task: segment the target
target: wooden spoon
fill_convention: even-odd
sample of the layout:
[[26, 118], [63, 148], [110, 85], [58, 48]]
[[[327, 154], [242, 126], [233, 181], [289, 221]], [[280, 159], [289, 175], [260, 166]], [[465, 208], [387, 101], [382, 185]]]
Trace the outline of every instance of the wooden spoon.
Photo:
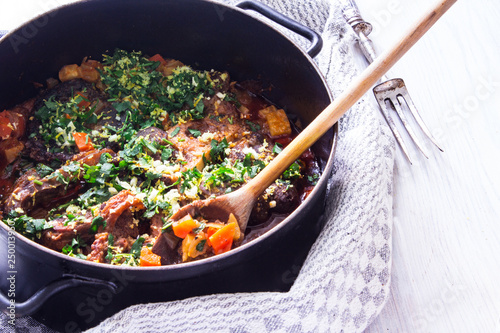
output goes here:
[[183, 207], [170, 218], [175, 221], [188, 214], [194, 216], [199, 214], [207, 220], [218, 219], [222, 221], [227, 221], [230, 213], [234, 214], [237, 219], [242, 233], [246, 228], [248, 219], [258, 196], [269, 186], [307, 149], [338, 121], [340, 117], [376, 83], [430, 28], [457, 0], [442, 0], [427, 13], [401, 38], [391, 48], [381, 55], [354, 80], [350, 84], [342, 94], [328, 106], [269, 164], [255, 177], [242, 187], [234, 192], [217, 197], [196, 201]]

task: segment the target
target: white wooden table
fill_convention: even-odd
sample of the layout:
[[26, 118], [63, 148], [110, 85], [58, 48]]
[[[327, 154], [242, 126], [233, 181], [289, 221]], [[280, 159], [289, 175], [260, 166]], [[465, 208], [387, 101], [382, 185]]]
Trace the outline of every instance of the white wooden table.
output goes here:
[[[497, 63], [500, 55], [500, 39], [497, 25], [500, 18], [500, 0], [459, 0], [454, 6], [402, 60], [390, 71], [390, 75], [404, 78], [411, 95], [427, 124], [444, 147], [445, 152], [441, 153], [429, 145], [432, 153], [428, 161], [413, 148], [414, 166], [409, 166], [401, 152], [397, 152], [394, 189], [393, 265], [390, 298], [379, 317], [372, 323], [366, 332], [500, 332], [500, 204], [500, 67]], [[370, 36], [380, 50], [387, 46], [415, 19], [435, 1], [431, 0], [357, 0], [365, 19], [377, 27]]]
[[[442, 154], [428, 144], [431, 159], [427, 160], [415, 150], [411, 148], [414, 165], [410, 167], [399, 150], [396, 156], [394, 194], [393, 263], [390, 298], [379, 317], [372, 323], [367, 332], [500, 332], [500, 203], [500, 50], [500, 39], [498, 28], [500, 17], [500, 0], [458, 0], [457, 4], [430, 31], [391, 71], [390, 76], [403, 77], [424, 119], [446, 151]], [[411, 22], [433, 4], [434, 0], [357, 0], [365, 19], [373, 24], [376, 30], [370, 35], [379, 51], [389, 46]], [[11, 29], [21, 22], [55, 5], [66, 3], [73, 0], [25, 0], [18, 2], [12, 2], [11, 8], [0, 13], [1, 28]], [[359, 56], [359, 65], [364, 64]]]

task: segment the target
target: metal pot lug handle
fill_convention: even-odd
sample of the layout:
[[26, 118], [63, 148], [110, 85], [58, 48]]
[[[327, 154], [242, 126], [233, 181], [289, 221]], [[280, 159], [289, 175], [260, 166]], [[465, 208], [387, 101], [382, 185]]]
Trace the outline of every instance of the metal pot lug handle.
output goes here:
[[253, 10], [279, 24], [305, 38], [311, 42], [311, 45], [306, 52], [313, 58], [319, 54], [323, 45], [322, 39], [318, 33], [292, 19], [287, 17], [268, 6], [256, 1], [248, 0], [237, 4], [236, 7], [246, 10]]
[[[44, 305], [47, 300], [54, 295], [66, 289], [70, 288], [83, 286], [100, 287], [108, 288], [111, 292], [115, 293], [118, 289], [117, 285], [114, 283], [102, 280], [83, 277], [81, 276], [65, 274], [62, 279], [53, 282], [37, 291], [36, 293], [27, 300], [21, 303], [15, 302], [15, 313], [16, 317], [26, 316], [33, 314]], [[0, 306], [2, 311], [6, 313], [8, 312], [8, 307], [11, 306], [11, 299], [7, 298], [4, 294], [0, 292]]]

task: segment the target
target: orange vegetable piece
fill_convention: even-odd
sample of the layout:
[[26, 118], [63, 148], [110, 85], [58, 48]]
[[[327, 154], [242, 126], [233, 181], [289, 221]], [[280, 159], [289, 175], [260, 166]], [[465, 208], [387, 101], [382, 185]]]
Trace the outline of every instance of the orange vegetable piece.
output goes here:
[[92, 150], [94, 149], [94, 147], [90, 139], [86, 133], [79, 132], [75, 132], [71, 135], [73, 135], [75, 142], [75, 143], [80, 151], [80, 152]]
[[181, 219], [173, 223], [172, 226], [173, 231], [176, 236], [183, 239], [186, 238], [187, 235], [200, 226], [201, 225], [197, 222], [188, 214]]
[[259, 116], [265, 118], [267, 123], [269, 127], [270, 134], [272, 137], [276, 137], [284, 135], [291, 135], [291, 127], [287, 116], [283, 109], [278, 109], [272, 105], [268, 107], [259, 111]]
[[77, 92], [77, 96], [78, 95], [82, 97], [82, 101], [79, 102], [77, 106], [80, 108], [86, 108], [90, 106], [91, 104], [91, 103], [88, 99], [83, 93], [79, 92]]
[[214, 234], [209, 237], [210, 244], [212, 247], [215, 254], [221, 254], [230, 250], [232, 246], [236, 233], [237, 229], [240, 230], [236, 222], [232, 222], [227, 224], [223, 227], [216, 231]]
[[84, 80], [88, 82], [97, 83], [100, 79], [100, 75], [97, 68], [102, 68], [102, 65], [98, 61], [92, 60], [87, 60], [85, 58], [81, 65], [73, 64], [63, 66], [59, 72], [59, 79], [63, 82], [79, 78]]
[[[190, 243], [188, 251], [188, 256], [192, 258], [196, 258], [198, 256], [202, 255], [206, 252], [207, 246], [206, 244], [207, 238], [206, 234], [203, 232], [199, 232], [201, 233], [196, 234], [192, 242]], [[200, 251], [198, 248], [199, 246], [201, 249]]]
[[159, 62], [162, 64], [166, 64], [166, 62], [164, 58], [159, 54], [156, 54], [149, 58], [150, 61]]
[[97, 164], [103, 154], [109, 154], [114, 157], [116, 154], [114, 151], [108, 148], [103, 148], [105, 149], [97, 150], [93, 150], [82, 152], [73, 156], [72, 161], [76, 161], [80, 162], [80, 165], [85, 164], [93, 166]]
[[184, 65], [183, 63], [177, 60], [169, 59], [170, 60], [166, 60], [165, 63], [158, 67], [160, 68], [156, 69], [159, 70], [164, 76], [168, 76], [172, 74], [174, 69], [178, 67], [180, 67]]
[[207, 233], [208, 237], [212, 236], [213, 234], [223, 227], [224, 227], [224, 224], [220, 223], [207, 223]]
[[141, 249], [140, 260], [140, 266], [144, 267], [149, 266], [161, 266], [161, 257], [158, 255], [153, 253], [151, 249], [147, 246], [143, 246]]

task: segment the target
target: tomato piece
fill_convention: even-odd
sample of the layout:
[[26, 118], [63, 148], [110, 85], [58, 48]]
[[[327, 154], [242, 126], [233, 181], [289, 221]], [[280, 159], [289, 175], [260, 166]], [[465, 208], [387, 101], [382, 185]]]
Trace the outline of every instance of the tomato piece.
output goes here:
[[0, 140], [2, 139], [4, 140], [10, 138], [19, 138], [24, 135], [25, 129], [25, 119], [24, 115], [15, 111], [5, 110], [0, 113]]
[[163, 65], [166, 64], [166, 60], [159, 54], [156, 54], [149, 58], [150, 61], [159, 62]]
[[140, 266], [144, 267], [151, 266], [161, 266], [161, 257], [158, 255], [153, 253], [151, 249], [149, 247], [145, 246], [141, 248], [140, 261]]
[[282, 145], [282, 147], [286, 147], [292, 140], [293, 139], [289, 136], [282, 136], [284, 137], [274, 138], [273, 137], [274, 142], [278, 143]]
[[92, 150], [94, 149], [94, 147], [87, 133], [77, 132], [75, 132], [71, 135], [73, 135], [75, 142], [75, 143], [80, 151], [80, 152]]

